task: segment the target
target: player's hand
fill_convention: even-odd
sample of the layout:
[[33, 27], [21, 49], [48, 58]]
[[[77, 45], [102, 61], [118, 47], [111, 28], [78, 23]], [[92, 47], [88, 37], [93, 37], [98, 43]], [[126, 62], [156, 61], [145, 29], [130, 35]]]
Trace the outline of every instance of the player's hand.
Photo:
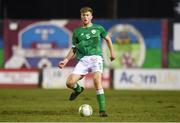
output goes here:
[[66, 57], [64, 60], [60, 61], [58, 66], [61, 70], [68, 62], [68, 59]]
[[112, 61], [115, 60], [116, 57], [114, 53], [112, 53], [110, 57], [111, 62]]

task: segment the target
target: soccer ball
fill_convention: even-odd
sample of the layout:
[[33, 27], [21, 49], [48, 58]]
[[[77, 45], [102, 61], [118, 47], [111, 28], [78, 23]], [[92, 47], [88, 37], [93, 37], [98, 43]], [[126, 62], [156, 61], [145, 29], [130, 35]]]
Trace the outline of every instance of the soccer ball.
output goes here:
[[93, 110], [91, 106], [87, 104], [84, 104], [80, 106], [79, 109], [79, 114], [84, 117], [91, 116], [93, 112]]

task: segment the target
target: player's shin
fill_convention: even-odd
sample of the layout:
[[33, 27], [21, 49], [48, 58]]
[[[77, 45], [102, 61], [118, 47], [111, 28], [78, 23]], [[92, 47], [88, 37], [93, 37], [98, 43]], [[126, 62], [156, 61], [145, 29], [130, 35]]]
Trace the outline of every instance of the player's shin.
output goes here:
[[100, 89], [96, 91], [97, 95], [97, 99], [99, 107], [99, 112], [105, 111], [105, 99], [104, 90], [102, 89]]

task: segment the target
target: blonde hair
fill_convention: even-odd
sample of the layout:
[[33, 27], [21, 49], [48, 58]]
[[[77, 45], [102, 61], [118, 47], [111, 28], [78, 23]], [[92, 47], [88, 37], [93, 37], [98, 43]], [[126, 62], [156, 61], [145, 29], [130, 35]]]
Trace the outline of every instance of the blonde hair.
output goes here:
[[88, 7], [83, 7], [80, 9], [80, 13], [91, 12], [93, 15], [93, 11], [92, 8]]

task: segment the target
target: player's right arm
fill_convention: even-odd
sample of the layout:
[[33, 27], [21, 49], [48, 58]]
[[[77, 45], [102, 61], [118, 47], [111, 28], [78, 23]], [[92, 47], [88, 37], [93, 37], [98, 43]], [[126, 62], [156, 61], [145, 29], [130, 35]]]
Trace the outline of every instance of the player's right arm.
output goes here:
[[66, 57], [61, 61], [60, 61], [58, 66], [61, 70], [68, 62], [75, 54], [76, 49], [72, 47]]

